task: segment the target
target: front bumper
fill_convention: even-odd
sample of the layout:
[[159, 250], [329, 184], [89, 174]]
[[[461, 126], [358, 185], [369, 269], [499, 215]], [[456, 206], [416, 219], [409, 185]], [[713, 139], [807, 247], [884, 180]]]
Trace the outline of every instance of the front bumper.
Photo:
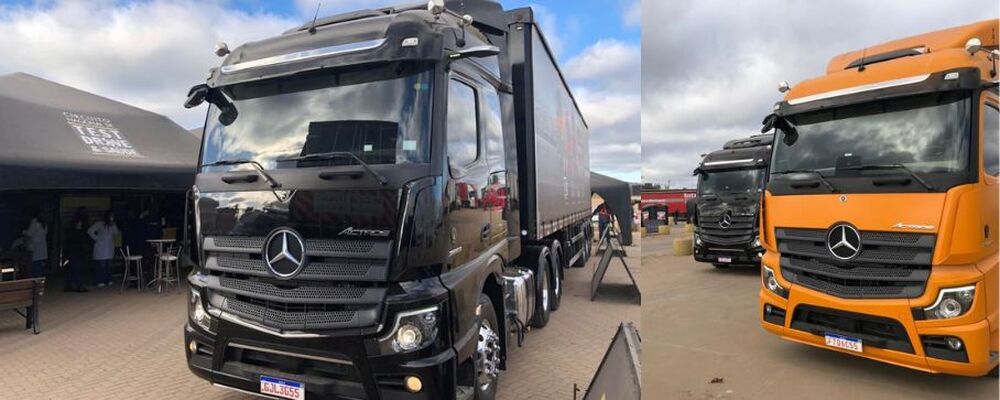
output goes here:
[[[260, 377], [267, 376], [286, 379], [304, 383], [308, 399], [424, 399], [455, 398], [455, 352], [450, 348], [435, 353], [431, 348], [409, 354], [369, 356], [370, 343], [362, 336], [283, 339], [220, 320], [215, 325], [216, 335], [208, 334], [188, 323], [185, 327], [185, 348], [189, 369], [196, 375], [216, 385], [253, 394], [260, 393]], [[402, 381], [408, 376], [419, 377], [423, 384], [423, 389], [416, 393], [407, 392]], [[193, 340], [199, 347], [193, 353], [189, 346]]]
[[[970, 376], [983, 376], [998, 365], [998, 344], [990, 340], [997, 337], [997, 327], [990, 324], [987, 315], [986, 282], [975, 267], [949, 267], [937, 267], [929, 280], [924, 296], [912, 299], [879, 299], [863, 300], [837, 298], [812, 289], [790, 284], [779, 277], [779, 283], [788, 289], [788, 299], [782, 298], [762, 286], [759, 293], [759, 312], [762, 328], [784, 339], [926, 372]], [[941, 288], [959, 286], [958, 282], [977, 285], [976, 297], [970, 310], [962, 316], [946, 320], [917, 320], [912, 309], [930, 306]], [[862, 353], [827, 346], [824, 333], [832, 333], [861, 338], [864, 344]], [[809, 311], [841, 316], [828, 320], [843, 321], [840, 326], [849, 330], [851, 325], [859, 330], [845, 333], [845, 329], [832, 328], [811, 324], [801, 318]], [[954, 337], [962, 340], [964, 352], [942, 352], [928, 343], [938, 337]], [[866, 336], [862, 324], [892, 327], [898, 332], [896, 339], [885, 340], [885, 336]], [[849, 321], [866, 321], [853, 324]]]
[[[742, 245], [718, 245], [702, 241], [702, 245], [694, 245], [693, 253], [695, 260], [699, 262], [754, 266], [759, 265], [761, 260], [761, 255], [764, 250], [758, 247], [754, 247], [752, 243], [746, 243]], [[731, 262], [725, 262], [725, 258], [729, 258]]]

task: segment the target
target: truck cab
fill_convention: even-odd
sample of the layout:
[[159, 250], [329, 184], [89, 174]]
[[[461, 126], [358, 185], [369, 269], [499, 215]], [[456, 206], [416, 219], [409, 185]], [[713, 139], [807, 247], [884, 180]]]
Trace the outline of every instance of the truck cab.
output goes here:
[[[184, 334], [190, 371], [216, 385], [243, 392], [283, 398], [319, 397], [385, 399], [494, 398], [501, 369], [507, 368], [506, 349], [531, 326], [542, 328], [558, 304], [562, 262], [552, 252], [573, 255], [571, 242], [560, 248], [552, 238], [572, 236], [565, 223], [535, 238], [536, 229], [524, 227], [522, 207], [535, 206], [524, 194], [523, 139], [534, 87], [526, 87], [535, 65], [527, 54], [549, 52], [529, 8], [507, 11], [494, 1], [433, 1], [427, 3], [358, 11], [310, 21], [278, 36], [216, 51], [225, 58], [204, 83], [191, 89], [186, 107], [209, 102], [194, 196], [200, 264], [190, 276], [190, 315]], [[545, 80], [544, 85], [566, 84], [552, 64], [557, 81]], [[562, 114], [564, 136], [574, 120]], [[579, 116], [575, 103], [563, 112]]]
[[769, 178], [763, 201], [761, 239], [764, 249], [759, 308], [762, 328], [788, 340], [928, 372], [972, 376], [996, 374], [998, 362], [998, 204], [997, 37], [998, 21], [994, 19], [889, 42], [836, 56], [829, 63], [825, 75], [780, 88], [787, 93], [764, 126], [777, 128]]
[[697, 197], [694, 203], [696, 210], [694, 244], [693, 254], [696, 261], [710, 263], [719, 268], [723, 268], [733, 265], [758, 266], [763, 249], [759, 239], [759, 202], [767, 176], [773, 137], [772, 133], [728, 141], [722, 149], [706, 155], [694, 174], [698, 176]]

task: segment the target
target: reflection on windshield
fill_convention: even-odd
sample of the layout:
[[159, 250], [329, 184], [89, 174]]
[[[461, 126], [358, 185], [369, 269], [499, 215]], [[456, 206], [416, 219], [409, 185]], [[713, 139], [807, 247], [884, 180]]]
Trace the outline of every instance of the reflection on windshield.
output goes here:
[[698, 186], [699, 195], [742, 194], [749, 194], [756, 193], [762, 186], [762, 179], [764, 174], [762, 169], [746, 169], [742, 170], [709, 171], [701, 175]]
[[[219, 108], [211, 106], [207, 122], [202, 164], [208, 164], [219, 160], [246, 159], [259, 161], [266, 169], [304, 167], [353, 163], [349, 158], [291, 163], [278, 163], [276, 159], [328, 152], [351, 152], [369, 164], [427, 163], [431, 114], [431, 93], [433, 74], [431, 65], [409, 63], [387, 65], [382, 67], [313, 73], [309, 75], [236, 85], [223, 89], [223, 93], [232, 101], [239, 114], [233, 123], [226, 125], [219, 122]], [[221, 166], [204, 169], [222, 171], [232, 167]]]
[[957, 172], [967, 169], [970, 146], [968, 124], [971, 104], [968, 96], [960, 93], [949, 93], [918, 96], [902, 99], [875, 102], [794, 116], [789, 118], [796, 127], [799, 136], [790, 145], [778, 140], [774, 152], [772, 168], [775, 172], [791, 170], [818, 170], [830, 175], [830, 171], [865, 165], [881, 165], [902, 164], [918, 173]]

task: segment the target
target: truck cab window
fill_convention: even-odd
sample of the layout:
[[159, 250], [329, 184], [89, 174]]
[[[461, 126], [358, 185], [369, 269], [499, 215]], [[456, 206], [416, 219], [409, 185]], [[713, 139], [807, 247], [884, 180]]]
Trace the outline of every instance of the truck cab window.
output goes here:
[[1000, 171], [1000, 155], [997, 154], [1000, 149], [1000, 121], [998, 117], [999, 112], [996, 106], [988, 104], [984, 109], [984, 166], [986, 173], [993, 176], [997, 176]]
[[449, 86], [447, 118], [447, 152], [451, 167], [464, 167], [477, 159], [479, 151], [478, 140], [477, 106], [476, 93], [472, 87], [460, 81], [452, 79]]
[[483, 127], [487, 150], [487, 156], [491, 171], [501, 170], [505, 169], [505, 153], [501, 115], [502, 114], [499, 97], [496, 91], [490, 87], [483, 91], [483, 95], [485, 106], [483, 109]]

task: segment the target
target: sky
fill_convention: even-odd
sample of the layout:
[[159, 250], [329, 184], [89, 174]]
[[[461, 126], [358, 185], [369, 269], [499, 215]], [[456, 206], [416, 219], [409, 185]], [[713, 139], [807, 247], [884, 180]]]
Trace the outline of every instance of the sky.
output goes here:
[[[190, 87], [204, 81], [207, 71], [222, 61], [213, 54], [215, 43], [225, 41], [232, 49], [245, 42], [267, 38], [311, 20], [320, 2], [313, 0], [279, 1], [247, 0], [147, 0], [141, 1], [87, 0], [0, 0], [0, 75], [21, 71], [168, 116], [184, 128], [201, 127], [205, 117], [205, 106], [187, 111], [181, 106]], [[640, 9], [638, 0], [503, 0], [506, 9], [532, 6], [569, 82], [591, 130], [591, 169], [631, 182], [640, 181], [640, 76]], [[414, 2], [410, 0], [325, 0], [320, 3], [319, 16], [373, 7]]]
[[936, 1], [888, 0], [791, 1], [774, 0], [742, 1], [720, 0], [679, 1], [673, 0], [643, 0], [642, 5], [642, 174], [643, 181], [674, 187], [693, 187], [697, 181], [690, 175], [704, 154], [721, 148], [725, 141], [758, 133], [762, 119], [782, 97], [777, 88], [778, 81], [787, 80], [791, 85], [824, 72], [829, 59], [837, 54], [908, 36], [997, 17], [1000, 4], [996, 0]]

